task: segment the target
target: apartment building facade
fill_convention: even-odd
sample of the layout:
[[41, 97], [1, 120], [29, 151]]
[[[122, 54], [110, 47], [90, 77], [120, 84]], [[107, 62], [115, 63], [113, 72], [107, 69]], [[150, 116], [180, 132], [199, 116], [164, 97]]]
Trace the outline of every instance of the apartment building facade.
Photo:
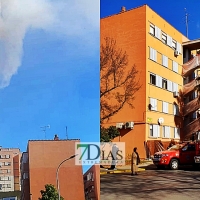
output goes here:
[[100, 165], [94, 165], [83, 175], [84, 183], [85, 199], [86, 200], [100, 200]]
[[4, 148], [0, 147], [0, 192], [6, 192], [19, 191], [21, 190], [20, 177], [20, 162], [21, 154], [19, 149], [17, 148]]
[[[154, 11], [148, 5], [144, 5], [127, 11], [123, 6], [122, 11], [117, 14], [103, 18], [100, 23], [101, 27], [101, 44], [104, 44], [104, 38], [109, 37], [115, 39], [118, 47], [127, 53], [129, 62], [127, 68], [128, 71], [133, 64], [139, 72], [137, 78], [142, 87], [135, 95], [135, 99], [133, 103], [134, 108], [125, 105], [120, 111], [109, 119], [108, 122], [103, 122], [103, 126], [107, 127], [112, 125], [119, 127], [120, 136], [113, 140], [118, 141], [125, 142], [126, 146], [126, 155], [130, 155], [134, 147], [137, 147], [142, 158], [147, 158], [154, 154], [154, 152], [167, 147], [171, 139], [178, 141], [181, 139], [182, 133], [183, 120], [179, 112], [179, 103], [178, 92], [183, 86], [182, 68], [183, 62], [183, 50], [182, 43], [189, 41], [188, 39]], [[120, 124], [128, 124], [128, 128], [117, 126]]]
[[[75, 154], [75, 142], [79, 142], [79, 140], [61, 140], [58, 139], [54, 140], [32, 140], [28, 141], [27, 152], [22, 153], [21, 164], [21, 179], [22, 181], [21, 200], [31, 200], [38, 199], [41, 195], [40, 191], [45, 189], [45, 184], [52, 184], [57, 188], [56, 178], [56, 174], [59, 164], [64, 160]], [[84, 200], [84, 188], [83, 179], [82, 166], [78, 165], [75, 165], [75, 159], [70, 159], [62, 164], [59, 170], [58, 178], [59, 182], [60, 194], [64, 199], [72, 199], [70, 198]]]

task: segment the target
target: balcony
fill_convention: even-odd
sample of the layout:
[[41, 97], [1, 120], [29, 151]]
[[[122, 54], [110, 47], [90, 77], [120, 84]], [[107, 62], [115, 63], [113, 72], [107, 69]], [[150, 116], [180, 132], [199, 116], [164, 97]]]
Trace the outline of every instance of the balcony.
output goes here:
[[188, 63], [183, 64], [182, 69], [182, 76], [186, 77], [193, 73], [194, 71], [200, 67], [200, 55], [198, 55], [196, 56], [187, 62]]
[[189, 139], [192, 135], [193, 134], [198, 131], [199, 131], [200, 127], [200, 117], [196, 119], [190, 123], [183, 129], [184, 131], [184, 135], [185, 139]]
[[183, 91], [183, 96], [187, 96], [188, 95], [193, 91], [194, 91], [196, 86], [197, 86], [197, 82], [195, 79], [193, 80], [192, 81], [188, 83], [183, 86], [183, 90], [182, 93]]
[[200, 108], [200, 103], [199, 98], [197, 98], [184, 105], [183, 110], [183, 116], [186, 116], [190, 114], [191, 113], [192, 113]]

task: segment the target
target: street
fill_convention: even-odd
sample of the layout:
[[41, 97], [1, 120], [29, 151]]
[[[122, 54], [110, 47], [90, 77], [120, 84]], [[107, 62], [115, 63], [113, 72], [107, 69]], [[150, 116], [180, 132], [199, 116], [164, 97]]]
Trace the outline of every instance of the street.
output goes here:
[[174, 170], [176, 171], [170, 170], [160, 170], [152, 169], [144, 171], [139, 172], [139, 176], [130, 176], [130, 173], [112, 174], [101, 175], [101, 200], [114, 200], [118, 199], [129, 200], [143, 199], [160, 200], [160, 199], [165, 200], [198, 200], [200, 197], [200, 171], [195, 171], [189, 168], [188, 169]]

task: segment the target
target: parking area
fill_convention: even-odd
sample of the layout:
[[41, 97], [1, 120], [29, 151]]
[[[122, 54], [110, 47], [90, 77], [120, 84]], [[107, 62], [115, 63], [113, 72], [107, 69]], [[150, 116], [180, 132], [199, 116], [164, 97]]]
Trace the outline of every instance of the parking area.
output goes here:
[[126, 172], [113, 174], [107, 174], [101, 175], [101, 199], [106, 200], [122, 199], [127, 200], [145, 199], [158, 200], [162, 199], [163, 200], [198, 200], [200, 197], [200, 170], [195, 170], [195, 171], [191, 168], [182, 169], [178, 170], [158, 170], [152, 166], [151, 168], [148, 168], [144, 171], [140, 171], [139, 176], [130, 176], [130, 172]]

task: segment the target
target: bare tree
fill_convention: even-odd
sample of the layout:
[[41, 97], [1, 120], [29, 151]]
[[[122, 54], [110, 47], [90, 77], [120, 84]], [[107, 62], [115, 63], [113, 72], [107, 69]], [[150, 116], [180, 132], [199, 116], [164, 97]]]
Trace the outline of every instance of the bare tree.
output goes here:
[[126, 52], [121, 49], [117, 48], [116, 40], [109, 38], [105, 38], [105, 43], [101, 45], [100, 60], [100, 81], [101, 85], [100, 90], [100, 97], [101, 119], [100, 117], [101, 122], [108, 119], [112, 116], [117, 113], [122, 109], [125, 104], [128, 104], [132, 108], [134, 108], [133, 103], [134, 98], [135, 100], [135, 93], [142, 87], [139, 83], [139, 79], [135, 80], [138, 73], [134, 64], [128, 71], [128, 56]]

